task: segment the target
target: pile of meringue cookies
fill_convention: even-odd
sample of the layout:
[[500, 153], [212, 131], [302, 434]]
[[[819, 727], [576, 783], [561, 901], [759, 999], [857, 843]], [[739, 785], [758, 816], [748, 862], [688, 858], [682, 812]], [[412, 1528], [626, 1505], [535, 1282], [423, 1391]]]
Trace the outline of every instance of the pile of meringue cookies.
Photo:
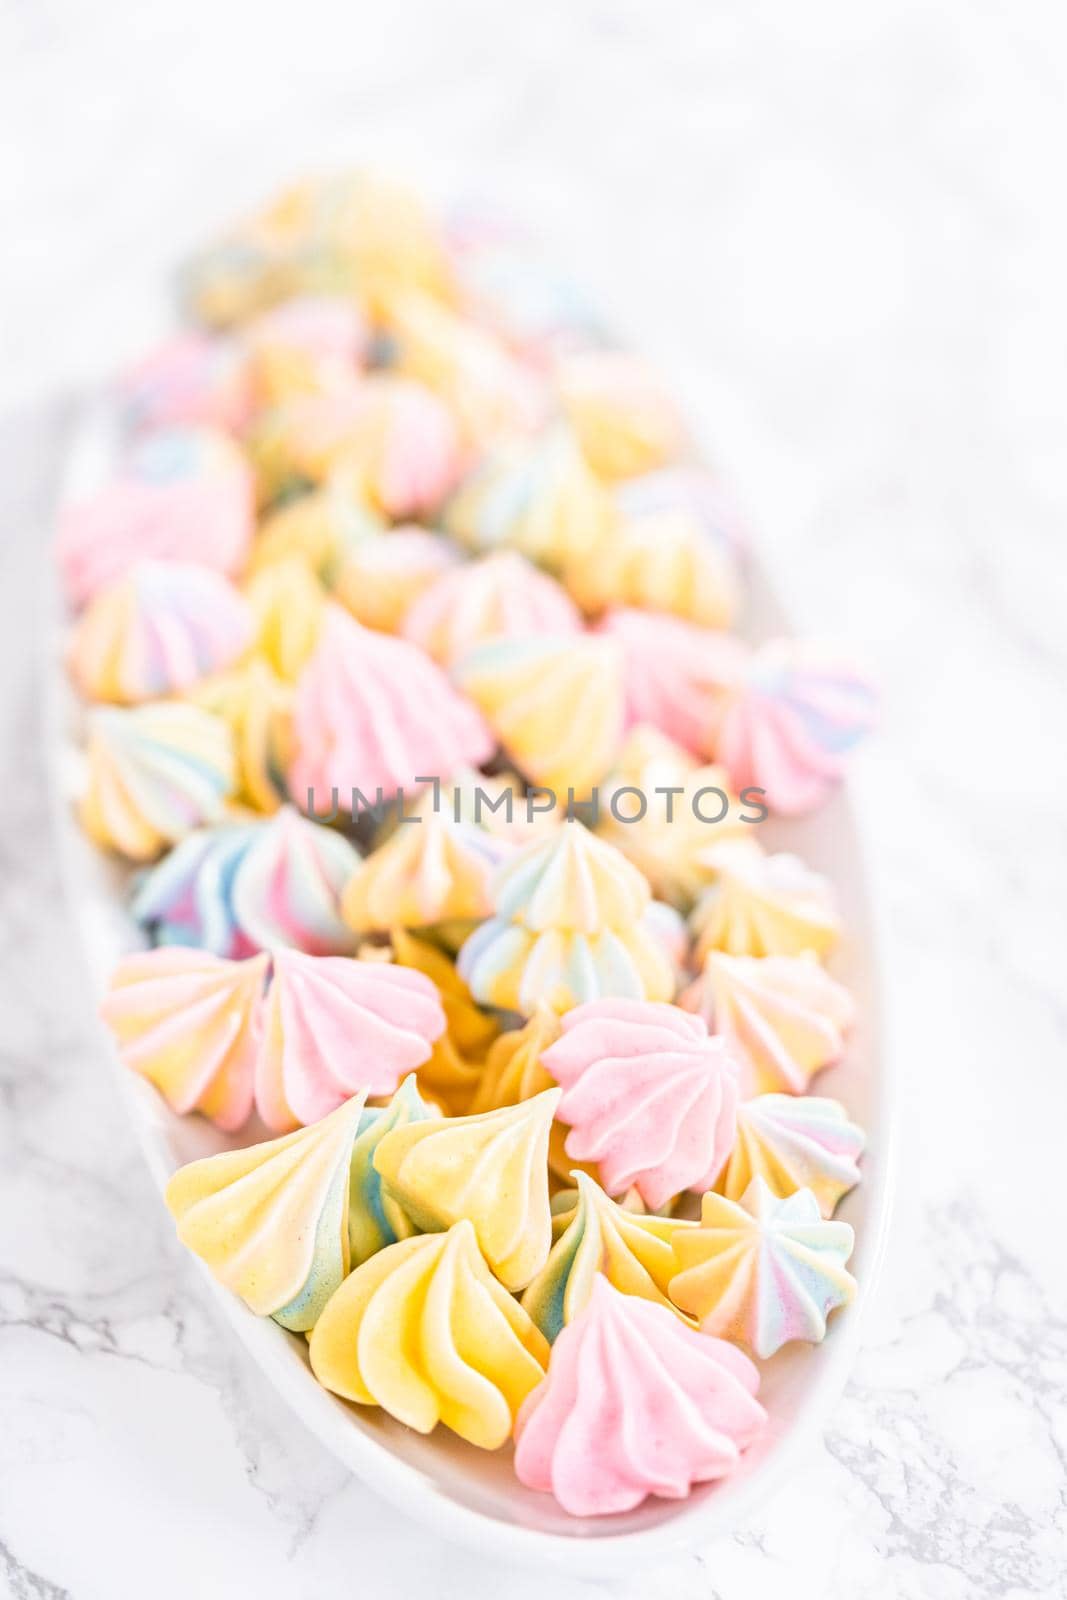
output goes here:
[[440, 1423], [483, 1450], [506, 1445], [519, 1479], [579, 1517], [621, 1512], [729, 1474], [766, 1422], [758, 1367], [789, 1341], [817, 1342], [852, 1293], [852, 1229], [832, 1212], [857, 1181], [864, 1136], [837, 1101], [808, 1093], [816, 1073], [841, 1059], [855, 1008], [823, 964], [842, 934], [830, 885], [795, 856], [762, 848], [759, 819], [808, 811], [828, 795], [873, 716], [872, 691], [852, 669], [792, 640], [751, 647], [728, 630], [739, 614], [743, 555], [729, 502], [693, 453], [675, 406], [646, 366], [611, 343], [573, 286], [553, 275], [513, 228], [478, 208], [437, 216], [406, 191], [363, 173], [293, 187], [191, 264], [184, 283], [191, 326], [147, 357], [118, 387], [125, 448], [114, 480], [63, 514], [57, 550], [71, 613], [68, 668], [86, 708], [83, 826], [99, 847], [130, 864], [130, 907], [150, 946], [119, 961], [102, 1012], [123, 1060], [181, 1114], [211, 1118], [233, 1147], [177, 1170], [166, 1193], [181, 1239], [251, 1311], [307, 1338], [312, 1373], [332, 1393], [427, 1433]]

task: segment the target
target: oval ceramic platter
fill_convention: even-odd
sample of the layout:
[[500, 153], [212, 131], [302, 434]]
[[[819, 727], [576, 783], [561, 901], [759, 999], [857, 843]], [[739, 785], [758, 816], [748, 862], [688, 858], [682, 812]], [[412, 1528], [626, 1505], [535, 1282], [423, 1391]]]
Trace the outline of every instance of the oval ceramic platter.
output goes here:
[[[571, 1518], [550, 1496], [527, 1490], [512, 1473], [507, 1453], [478, 1451], [442, 1427], [425, 1437], [376, 1409], [353, 1406], [324, 1391], [311, 1376], [305, 1340], [254, 1314], [203, 1271], [203, 1280], [251, 1356], [303, 1423], [359, 1478], [415, 1519], [442, 1535], [513, 1563], [602, 1578], [706, 1543], [736, 1527], [816, 1440], [850, 1373], [865, 1301], [870, 1297], [878, 1267], [889, 1207], [889, 1086], [879, 1017], [876, 944], [859, 831], [846, 786], [813, 816], [761, 824], [761, 842], [794, 850], [833, 881], [847, 932], [829, 967], [857, 998], [858, 1019], [842, 1062], [818, 1076], [816, 1093], [839, 1098], [868, 1134], [861, 1184], [846, 1197], [835, 1214], [855, 1227], [856, 1249], [849, 1266], [861, 1286], [854, 1304], [832, 1317], [822, 1345], [790, 1344], [761, 1366], [761, 1395], [770, 1423], [729, 1479], [696, 1489], [685, 1501], [650, 1499], [631, 1513], [593, 1519]], [[80, 833], [72, 807], [81, 782], [80, 713], [62, 672], [62, 605], [52, 576], [50, 614], [56, 657], [50, 692], [58, 841], [73, 907], [99, 996], [118, 956], [145, 943], [124, 905], [129, 872], [98, 852]], [[178, 1165], [255, 1139], [224, 1136], [201, 1116], [178, 1117], [145, 1081], [123, 1068], [108, 1040], [106, 1048], [154, 1180], [161, 1191]], [[115, 419], [104, 404], [87, 412], [76, 433], [63, 489], [66, 498], [80, 498], [107, 478], [118, 445]], [[757, 555], [749, 554], [746, 620], [740, 631], [754, 641], [789, 630]]]

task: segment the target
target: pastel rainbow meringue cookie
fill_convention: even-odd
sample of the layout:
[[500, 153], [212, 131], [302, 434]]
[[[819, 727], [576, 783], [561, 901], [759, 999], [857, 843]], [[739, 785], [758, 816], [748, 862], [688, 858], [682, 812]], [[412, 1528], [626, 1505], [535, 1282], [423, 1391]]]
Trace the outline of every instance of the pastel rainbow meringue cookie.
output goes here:
[[548, 1137], [560, 1092], [549, 1090], [519, 1105], [481, 1114], [413, 1124], [391, 1131], [379, 1144], [373, 1160], [385, 1190], [420, 1228], [428, 1232], [449, 1228], [462, 1219], [469, 1219], [489, 1267], [506, 1289], [517, 1292], [530, 1282], [548, 1258], [552, 1233], [547, 1171]]
[[554, 1080], [541, 1061], [542, 1053], [559, 1038], [561, 1029], [560, 1019], [551, 1008], [541, 1004], [523, 1025], [503, 1032], [490, 1044], [470, 1109], [475, 1114], [521, 1103], [555, 1086]]
[[479, 1003], [530, 1016], [541, 1003], [561, 1014], [584, 1002], [610, 995], [664, 1001], [675, 993], [675, 972], [662, 943], [644, 921], [651, 897], [645, 879], [619, 853], [589, 832], [579, 821], [568, 821], [543, 841], [535, 841], [498, 869], [493, 883], [494, 915], [473, 933], [459, 952], [458, 968]]
[[374, 1164], [374, 1155], [381, 1140], [395, 1128], [434, 1118], [439, 1113], [419, 1095], [416, 1078], [413, 1074], [406, 1077], [384, 1107], [366, 1107], [361, 1118], [359, 1133], [352, 1149], [350, 1187], [349, 1228], [351, 1262], [353, 1269], [390, 1245], [415, 1234], [416, 1227], [400, 1206], [387, 1195]]
[[402, 1078], [429, 1058], [434, 1040], [445, 1030], [445, 1018], [434, 985], [421, 974], [384, 962], [313, 956], [287, 948], [273, 951], [273, 978], [264, 1009], [255, 1076], [255, 1104], [266, 1126], [279, 1133], [318, 1121], [354, 1094], [377, 1096], [394, 1094]]
[[242, 1299], [255, 1315], [271, 1318], [292, 1332], [306, 1332], [314, 1326], [327, 1302], [351, 1269], [348, 1224], [351, 1153], [360, 1125], [365, 1096], [356, 1095], [316, 1124], [267, 1142], [202, 1158], [178, 1169], [167, 1184], [164, 1198], [176, 1222], [178, 1237], [207, 1267], [218, 1282]]
[[782, 1199], [757, 1174], [738, 1203], [716, 1193], [703, 1196], [700, 1226], [675, 1237], [672, 1243], [678, 1270], [668, 1287], [673, 1303], [699, 1320], [702, 1332], [744, 1343], [761, 1359], [768, 1359], [786, 1343], [798, 1340], [817, 1344], [825, 1337], [828, 1314], [853, 1300], [857, 1285], [845, 1265], [853, 1250], [854, 1232], [847, 1223], [824, 1220], [813, 1192], [803, 1188]]
[[137, 882], [131, 904], [132, 914], [157, 943], [199, 946], [221, 956], [236, 957], [279, 947], [300, 949], [311, 955], [351, 954], [357, 941], [340, 914], [341, 894], [361, 859], [353, 845], [339, 833], [305, 818], [290, 805], [283, 805], [271, 817], [223, 824], [191, 833]]
[[328, 589], [336, 582], [351, 549], [362, 540], [384, 532], [385, 523], [369, 505], [358, 474], [343, 465], [332, 469], [321, 484], [307, 488], [269, 510], [261, 522], [251, 554], [250, 567], [254, 579], [281, 564], [299, 561]]
[[844, 1107], [834, 1099], [784, 1094], [763, 1094], [742, 1104], [738, 1109], [736, 1142], [718, 1186], [728, 1199], [738, 1202], [758, 1175], [775, 1195], [784, 1198], [803, 1188], [814, 1195], [822, 1217], [831, 1217], [840, 1199], [861, 1181], [858, 1160], [866, 1144], [863, 1130], [849, 1120]]
[[243, 597], [223, 575], [206, 567], [176, 562], [146, 561], [135, 564], [125, 575], [98, 592], [75, 623], [68, 652], [68, 666], [79, 692], [88, 699], [129, 705], [186, 691], [202, 678], [233, 663], [248, 647], [253, 629], [249, 609]]
[[89, 713], [87, 737], [87, 778], [79, 809], [83, 828], [98, 845], [135, 861], [150, 861], [198, 827], [220, 819], [237, 778], [232, 736], [226, 722], [193, 705], [168, 700], [131, 708], [98, 708]]
[[347, 387], [364, 363], [370, 341], [370, 331], [360, 308], [351, 297], [335, 294], [299, 294], [278, 303], [246, 324], [241, 331], [241, 344], [245, 353], [250, 393], [257, 409], [281, 404], [295, 395], [327, 393]]
[[684, 1317], [668, 1300], [667, 1286], [676, 1269], [671, 1241], [675, 1233], [696, 1224], [677, 1219], [630, 1211], [615, 1203], [594, 1179], [579, 1169], [572, 1174], [577, 1189], [560, 1197], [552, 1215], [555, 1240], [544, 1268], [522, 1293], [521, 1304], [551, 1344], [555, 1342], [563, 1328], [588, 1305], [597, 1277], [601, 1274], [621, 1292], [655, 1302]]
[[618, 1290], [600, 1273], [595, 1276], [588, 1304], [562, 1331], [553, 1346], [548, 1375], [522, 1407], [515, 1426], [515, 1472], [525, 1486], [552, 1494], [567, 1513], [585, 1517], [629, 1511], [652, 1494], [667, 1499], [684, 1499], [696, 1484], [721, 1479], [737, 1468], [743, 1453], [766, 1425], [767, 1413], [757, 1400], [759, 1371], [744, 1353], [724, 1341], [693, 1331], [663, 1306]]
[[572, 789], [576, 800], [585, 800], [612, 765], [622, 739], [624, 706], [621, 655], [613, 641], [585, 633], [490, 639], [464, 654], [452, 670], [456, 683], [482, 711], [506, 754], [533, 784], [552, 791], [563, 804]]
[[139, 432], [173, 427], [204, 426], [236, 433], [245, 425], [252, 405], [244, 352], [236, 341], [193, 330], [180, 333], [164, 341], [125, 373], [119, 383], [119, 401], [124, 421], [131, 430]]
[[332, 601], [326, 609], [319, 643], [297, 686], [294, 714], [296, 753], [289, 776], [290, 793], [303, 808], [322, 813], [335, 789], [346, 807], [354, 787], [373, 801], [378, 788], [385, 799], [435, 777], [444, 781], [460, 770], [480, 765], [493, 753], [494, 741], [479, 711], [454, 690], [440, 668], [409, 642], [365, 629]]
[[233, 798], [265, 814], [277, 809], [286, 798], [288, 773], [293, 753], [293, 686], [277, 676], [267, 662], [254, 655], [243, 663], [200, 684], [191, 692], [191, 701], [220, 718], [231, 730], [237, 767]]
[[586, 465], [571, 430], [556, 424], [532, 440], [506, 441], [488, 451], [464, 478], [444, 509], [443, 529], [473, 552], [483, 553], [512, 548], [549, 571], [560, 572], [569, 560], [594, 546], [613, 522], [615, 514], [610, 497]]
[[877, 708], [875, 692], [852, 665], [834, 660], [819, 648], [803, 642], [782, 639], [763, 646], [754, 656], [719, 713], [713, 751], [737, 788], [751, 786], [761, 789], [771, 809], [784, 815], [801, 815], [822, 803], [842, 777], [847, 755], [873, 727]]
[[728, 955], [720, 951], [710, 951], [701, 975], [681, 997], [682, 1006], [702, 1016], [714, 1033], [723, 1037], [740, 1066], [742, 1090], [747, 1095], [781, 1091], [796, 1095], [804, 1094], [813, 1075], [841, 1059], [846, 1035], [855, 1018], [855, 1005], [847, 989], [824, 971], [814, 955], [753, 957]]
[[580, 614], [563, 588], [550, 575], [541, 572], [516, 550], [502, 550], [446, 571], [417, 597], [404, 617], [402, 633], [446, 668], [454, 667], [471, 648], [495, 639], [508, 639], [541, 634], [564, 636], [581, 633]]
[[549, 1348], [520, 1305], [499, 1285], [483, 1259], [471, 1222], [461, 1218], [447, 1231], [407, 1238], [386, 1247], [356, 1269], [336, 1293], [316, 1325], [308, 1347], [312, 1371], [324, 1388], [360, 1405], [377, 1405], [409, 1427], [426, 1434], [441, 1423], [478, 1448], [495, 1450], [508, 1441], [519, 1407], [545, 1374]]
[[840, 940], [842, 926], [828, 881], [790, 853], [766, 854], [753, 839], [722, 842], [710, 848], [702, 859], [714, 876], [689, 919], [696, 941], [694, 954], [701, 967], [709, 950], [723, 950], [729, 954], [759, 957], [799, 955], [808, 950], [823, 959]]
[[456, 969], [453, 960], [438, 947], [395, 925], [390, 934], [389, 954], [400, 965], [422, 973], [434, 983], [446, 1017], [446, 1030], [435, 1042], [431, 1056], [418, 1072], [419, 1088], [452, 1116], [467, 1112], [481, 1080], [487, 1051], [500, 1032], [500, 1022], [477, 1006], [468, 987]]
[[114, 1037], [123, 1064], [150, 1081], [179, 1116], [198, 1111], [228, 1133], [242, 1127], [252, 1113], [258, 1011], [268, 971], [266, 955], [239, 962], [225, 960], [204, 951], [172, 948], [141, 952], [124, 957], [114, 969], [99, 1013]]
[[[598, 632], [615, 640], [623, 655], [627, 722], [631, 725], [645, 724], [653, 727], [698, 758], [714, 757], [720, 720], [729, 697], [742, 676], [748, 657], [747, 647], [730, 635], [702, 628], [677, 617], [631, 609], [611, 610], [598, 626]], [[727, 771], [733, 790], [739, 790], [735, 772]]]
[[134, 444], [123, 460], [118, 476], [88, 499], [70, 505], [61, 513], [56, 551], [68, 596], [73, 606], [81, 609], [98, 591], [121, 578], [139, 562], [150, 559], [189, 562], [233, 576], [242, 569], [253, 537], [253, 480], [244, 456], [232, 440], [220, 431], [203, 428], [174, 428], [148, 434]]
[[615, 349], [577, 352], [562, 361], [557, 370], [557, 383], [562, 406], [577, 436], [582, 452], [593, 471], [604, 480], [627, 479], [657, 469], [681, 458], [687, 445], [680, 413], [655, 374], [642, 361]]
[[292, 555], [265, 566], [255, 572], [245, 585], [244, 594], [251, 613], [255, 652], [280, 679], [289, 684], [297, 682], [318, 641], [326, 595], [325, 589], [313, 570], [298, 556]]
[[702, 1192], [716, 1183], [735, 1141], [738, 1099], [737, 1067], [722, 1039], [711, 1038], [702, 1019], [669, 1005], [622, 999], [607, 999], [575, 1007], [562, 1018], [562, 1037], [542, 1053], [542, 1064], [564, 1091], [557, 1118], [569, 1127], [564, 1149], [574, 1158], [596, 1163], [606, 1192], [616, 1197], [634, 1189], [649, 1210], [659, 1210], [685, 1189]]
[[441, 577], [456, 568], [461, 556], [451, 541], [424, 528], [410, 524], [354, 541], [341, 565], [333, 587], [334, 596], [360, 623], [383, 632], [400, 633], [411, 608]]

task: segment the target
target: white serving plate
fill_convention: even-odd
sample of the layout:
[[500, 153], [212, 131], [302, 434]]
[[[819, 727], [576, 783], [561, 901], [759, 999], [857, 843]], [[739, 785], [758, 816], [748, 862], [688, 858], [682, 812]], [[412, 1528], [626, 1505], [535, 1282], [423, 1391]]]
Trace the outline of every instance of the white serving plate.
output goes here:
[[[856, 995], [859, 1017], [844, 1061], [817, 1078], [816, 1092], [838, 1098], [869, 1134], [861, 1184], [836, 1212], [857, 1231], [851, 1264], [861, 1289], [854, 1305], [833, 1315], [824, 1344], [788, 1346], [762, 1366], [761, 1398], [769, 1413], [769, 1426], [731, 1479], [698, 1489], [682, 1502], [652, 1499], [631, 1513], [599, 1519], [572, 1519], [548, 1496], [525, 1489], [510, 1470], [510, 1446], [496, 1453], [481, 1452], [440, 1427], [424, 1437], [375, 1409], [353, 1406], [327, 1393], [311, 1377], [304, 1340], [253, 1314], [202, 1270], [205, 1282], [247, 1350], [292, 1409], [333, 1454], [378, 1493], [439, 1534], [514, 1564], [554, 1569], [591, 1578], [610, 1576], [703, 1545], [735, 1528], [816, 1441], [851, 1371], [864, 1307], [878, 1272], [890, 1202], [890, 1085], [878, 1001], [876, 937], [858, 828], [846, 787], [812, 818], [761, 824], [762, 842], [794, 849], [835, 884], [848, 935], [830, 968]], [[77, 736], [79, 711], [61, 673], [62, 609], [54, 577], [48, 590], [56, 659], [47, 690], [57, 840], [69, 893], [98, 995], [119, 955], [143, 942], [122, 901], [128, 873], [96, 851], [80, 832], [71, 807], [81, 770]], [[107, 1043], [120, 1090], [159, 1191], [180, 1164], [251, 1139], [225, 1137], [199, 1116], [177, 1117], [148, 1084], [124, 1068]], [[74, 499], [102, 481], [115, 457], [114, 420], [104, 405], [87, 413], [75, 437], [64, 494]], [[755, 639], [789, 630], [756, 555], [750, 558], [746, 633]]]

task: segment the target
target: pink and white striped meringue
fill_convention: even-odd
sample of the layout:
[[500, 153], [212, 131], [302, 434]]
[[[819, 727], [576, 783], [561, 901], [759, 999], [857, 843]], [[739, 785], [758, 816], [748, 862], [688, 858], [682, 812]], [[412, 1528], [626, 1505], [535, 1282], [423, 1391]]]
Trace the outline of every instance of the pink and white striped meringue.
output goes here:
[[552, 1493], [565, 1510], [579, 1517], [630, 1511], [652, 1494], [671, 1499], [684, 1498], [695, 1484], [728, 1476], [766, 1422], [766, 1413], [755, 1397], [760, 1382], [757, 1368], [738, 1348], [688, 1328], [664, 1306], [619, 1291], [598, 1274], [587, 1306], [561, 1331], [553, 1346], [547, 1377], [526, 1399], [515, 1422], [515, 1471], [520, 1480], [530, 1488]]
[[568, 1157], [597, 1163], [605, 1190], [616, 1197], [634, 1188], [650, 1210], [657, 1210], [688, 1188], [701, 1192], [714, 1186], [735, 1141], [738, 1097], [737, 1068], [723, 1040], [710, 1038], [703, 1020], [672, 1005], [639, 1000], [605, 999], [582, 1005], [562, 1016], [562, 1036], [542, 1054], [542, 1063], [565, 1091], [557, 1112], [558, 1120], [571, 1127], [564, 1144]]
[[446, 572], [417, 598], [407, 614], [401, 631], [445, 667], [452, 667], [468, 650], [492, 638], [508, 639], [537, 634], [578, 634], [582, 624], [576, 607], [556, 580], [538, 570], [518, 551], [502, 550]]
[[433, 1042], [444, 1031], [445, 1017], [434, 984], [420, 973], [387, 962], [311, 956], [294, 950], [277, 949], [273, 954], [273, 981], [266, 1001], [255, 1071], [255, 1101], [261, 1117], [269, 1128], [280, 1133], [318, 1121], [354, 1094], [392, 1095], [405, 1075], [430, 1058]]
[[319, 643], [298, 684], [294, 714], [296, 753], [289, 776], [290, 793], [303, 808], [321, 813], [329, 808], [331, 791], [336, 788], [341, 806], [348, 806], [354, 786], [372, 801], [378, 787], [387, 798], [402, 788], [415, 789], [417, 777], [447, 779], [464, 768], [480, 765], [493, 752], [495, 741], [479, 712], [453, 689], [439, 667], [409, 642], [364, 628], [333, 602], [326, 607]]
[[736, 637], [699, 627], [676, 616], [623, 608], [609, 612], [597, 630], [617, 640], [622, 647], [628, 725], [649, 724], [692, 753], [705, 759], [713, 754], [719, 719], [730, 687], [740, 680], [748, 650]]

